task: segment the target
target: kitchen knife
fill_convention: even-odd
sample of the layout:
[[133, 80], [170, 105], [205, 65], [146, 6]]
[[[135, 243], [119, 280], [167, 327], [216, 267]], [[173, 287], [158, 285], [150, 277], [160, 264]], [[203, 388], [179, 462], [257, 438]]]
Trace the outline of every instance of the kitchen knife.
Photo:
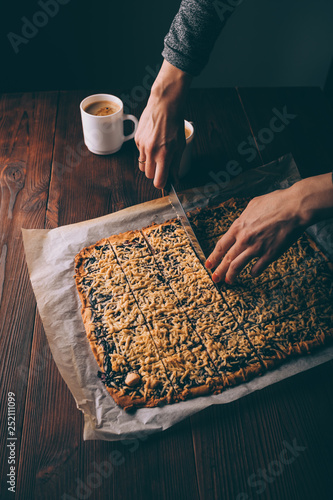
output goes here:
[[204, 265], [206, 261], [206, 257], [196, 236], [194, 232], [186, 214], [172, 183], [168, 181], [168, 182], [164, 189], [164, 194], [168, 195], [169, 201], [176, 213], [181, 222], [184, 229], [198, 257]]

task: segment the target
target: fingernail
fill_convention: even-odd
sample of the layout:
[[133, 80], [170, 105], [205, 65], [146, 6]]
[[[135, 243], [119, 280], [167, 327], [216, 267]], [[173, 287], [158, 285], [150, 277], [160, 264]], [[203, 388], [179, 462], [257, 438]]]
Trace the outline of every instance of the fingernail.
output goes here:
[[211, 269], [213, 267], [212, 262], [208, 259], [207, 259], [205, 264], [206, 268]]
[[218, 283], [220, 281], [220, 277], [215, 273], [213, 273], [212, 278], [215, 283]]
[[225, 278], [225, 283], [229, 285], [233, 285], [231, 284], [233, 283], [231, 279], [227, 278]]

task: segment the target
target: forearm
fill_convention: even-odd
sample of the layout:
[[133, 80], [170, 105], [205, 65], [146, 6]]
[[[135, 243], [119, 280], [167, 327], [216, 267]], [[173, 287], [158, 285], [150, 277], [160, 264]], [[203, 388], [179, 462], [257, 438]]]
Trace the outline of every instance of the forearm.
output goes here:
[[300, 219], [300, 224], [306, 227], [325, 219], [333, 217], [333, 191], [332, 174], [328, 173], [301, 180], [295, 184], [290, 188], [290, 192], [298, 201], [298, 212]]
[[187, 73], [177, 68], [165, 60], [164, 60], [160, 70], [152, 87], [151, 92], [151, 98], [155, 100], [166, 100], [172, 106], [177, 106], [181, 105], [185, 102], [193, 77]]

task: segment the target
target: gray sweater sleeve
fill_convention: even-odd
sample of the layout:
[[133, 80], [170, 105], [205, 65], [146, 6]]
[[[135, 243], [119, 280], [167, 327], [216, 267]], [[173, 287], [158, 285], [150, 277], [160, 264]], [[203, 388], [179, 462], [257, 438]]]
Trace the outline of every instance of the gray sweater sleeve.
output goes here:
[[212, 49], [216, 40], [222, 29], [224, 22], [219, 15], [216, 0], [182, 0], [179, 10], [172, 23], [169, 31], [164, 40], [164, 48], [162, 55], [170, 64], [194, 76], [198, 75], [207, 63]]

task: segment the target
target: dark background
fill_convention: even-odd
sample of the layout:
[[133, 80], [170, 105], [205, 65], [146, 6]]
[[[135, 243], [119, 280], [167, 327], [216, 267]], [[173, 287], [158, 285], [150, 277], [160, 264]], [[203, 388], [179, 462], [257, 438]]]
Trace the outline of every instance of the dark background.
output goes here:
[[[83, 1], [77, 0], [59, 0], [68, 4], [59, 6], [59, 11], [25, 44], [20, 44], [16, 55], [7, 36], [10, 32], [22, 36], [23, 16], [31, 21], [36, 12], [43, 11], [37, 0], [3, 4], [0, 22], [1, 71], [0, 90], [4, 92], [37, 90], [74, 89], [129, 89], [142, 84], [147, 65], [153, 69], [162, 62], [163, 39], [180, 4], [180, 0], [157, 1], [153, 0], [139, 1], [127, 0], [120, 1], [106, 0]], [[200, 76], [194, 80], [193, 87], [260, 86], [319, 86], [332, 89], [333, 20], [333, 0], [244, 0], [234, 11], [217, 42], [208, 65]]]

